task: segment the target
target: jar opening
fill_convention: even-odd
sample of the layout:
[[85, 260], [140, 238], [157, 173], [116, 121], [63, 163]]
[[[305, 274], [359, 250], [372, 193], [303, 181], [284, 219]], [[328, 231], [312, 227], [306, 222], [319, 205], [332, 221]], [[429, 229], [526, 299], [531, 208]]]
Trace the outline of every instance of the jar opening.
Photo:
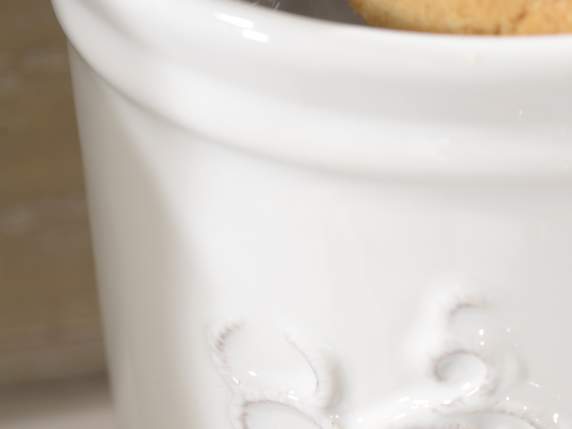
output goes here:
[[233, 0], [253, 4], [259, 7], [276, 10], [278, 13], [283, 12], [315, 19], [320, 20], [341, 23], [361, 25], [366, 25], [362, 18], [351, 8], [347, 0], [253, 0]]

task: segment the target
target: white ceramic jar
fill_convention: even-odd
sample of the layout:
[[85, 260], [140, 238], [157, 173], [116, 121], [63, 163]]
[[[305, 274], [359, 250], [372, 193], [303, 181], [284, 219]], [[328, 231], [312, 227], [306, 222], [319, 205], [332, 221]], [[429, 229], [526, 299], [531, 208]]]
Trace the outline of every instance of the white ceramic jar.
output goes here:
[[76, 98], [87, 174], [97, 261], [120, 429], [403, 428], [436, 427], [528, 427], [543, 429], [566, 427], [572, 393], [572, 346], [567, 332], [572, 323], [572, 37], [564, 36], [508, 38], [444, 36], [387, 31], [309, 19], [226, 0], [55, 0], [56, 11], [71, 41]]

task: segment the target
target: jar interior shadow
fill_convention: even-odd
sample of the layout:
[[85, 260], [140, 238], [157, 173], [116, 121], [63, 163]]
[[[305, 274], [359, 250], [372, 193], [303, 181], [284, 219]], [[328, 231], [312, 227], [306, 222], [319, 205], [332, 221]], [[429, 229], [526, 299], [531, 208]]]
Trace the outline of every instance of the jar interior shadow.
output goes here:
[[265, 7], [276, 9], [285, 12], [308, 17], [318, 19], [351, 24], [366, 25], [359, 15], [350, 7], [348, 0], [242, 0], [249, 2]]

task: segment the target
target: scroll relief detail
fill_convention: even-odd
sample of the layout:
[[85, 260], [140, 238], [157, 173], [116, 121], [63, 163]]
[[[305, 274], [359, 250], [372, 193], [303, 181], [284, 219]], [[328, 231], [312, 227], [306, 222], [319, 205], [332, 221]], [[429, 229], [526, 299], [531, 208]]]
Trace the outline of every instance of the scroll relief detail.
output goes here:
[[[506, 427], [508, 421], [513, 422], [507, 427], [527, 427], [531, 429], [572, 429], [559, 407], [559, 398], [551, 398], [540, 385], [530, 380], [508, 327], [502, 328], [494, 324], [482, 324], [482, 320], [490, 320], [491, 311], [486, 301], [479, 294], [453, 293], [433, 300], [427, 315], [416, 334], [412, 371], [418, 370], [419, 384], [410, 389], [405, 389], [399, 397], [376, 404], [359, 418], [340, 416], [336, 409], [335, 399], [343, 394], [336, 382], [335, 361], [320, 349], [312, 347], [290, 335], [284, 335], [285, 340], [309, 368], [313, 378], [313, 390], [305, 395], [293, 395], [289, 387], [261, 388], [248, 386], [234, 373], [227, 345], [230, 338], [243, 329], [245, 323], [233, 321], [226, 322], [213, 330], [210, 341], [211, 356], [216, 370], [232, 393], [231, 417], [235, 429], [251, 429], [248, 424], [248, 410], [254, 405], [274, 404], [286, 407], [319, 429], [472, 429], [479, 426]], [[479, 321], [472, 320], [472, 329], [461, 329], [461, 325], [471, 326], [471, 317]]]

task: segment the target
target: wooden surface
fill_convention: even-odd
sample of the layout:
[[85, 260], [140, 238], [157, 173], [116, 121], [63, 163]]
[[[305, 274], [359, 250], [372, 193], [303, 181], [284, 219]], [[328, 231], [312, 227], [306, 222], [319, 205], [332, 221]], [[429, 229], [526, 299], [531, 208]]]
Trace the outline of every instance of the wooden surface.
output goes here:
[[0, 5], [0, 383], [102, 371], [103, 358], [88, 228], [83, 190], [82, 172], [68, 71], [65, 40], [47, 0], [1, 0]]
[[5, 429], [113, 429], [113, 419], [112, 408], [106, 381], [102, 378], [85, 378], [76, 380], [38, 383], [13, 387], [0, 388], [0, 428]]

